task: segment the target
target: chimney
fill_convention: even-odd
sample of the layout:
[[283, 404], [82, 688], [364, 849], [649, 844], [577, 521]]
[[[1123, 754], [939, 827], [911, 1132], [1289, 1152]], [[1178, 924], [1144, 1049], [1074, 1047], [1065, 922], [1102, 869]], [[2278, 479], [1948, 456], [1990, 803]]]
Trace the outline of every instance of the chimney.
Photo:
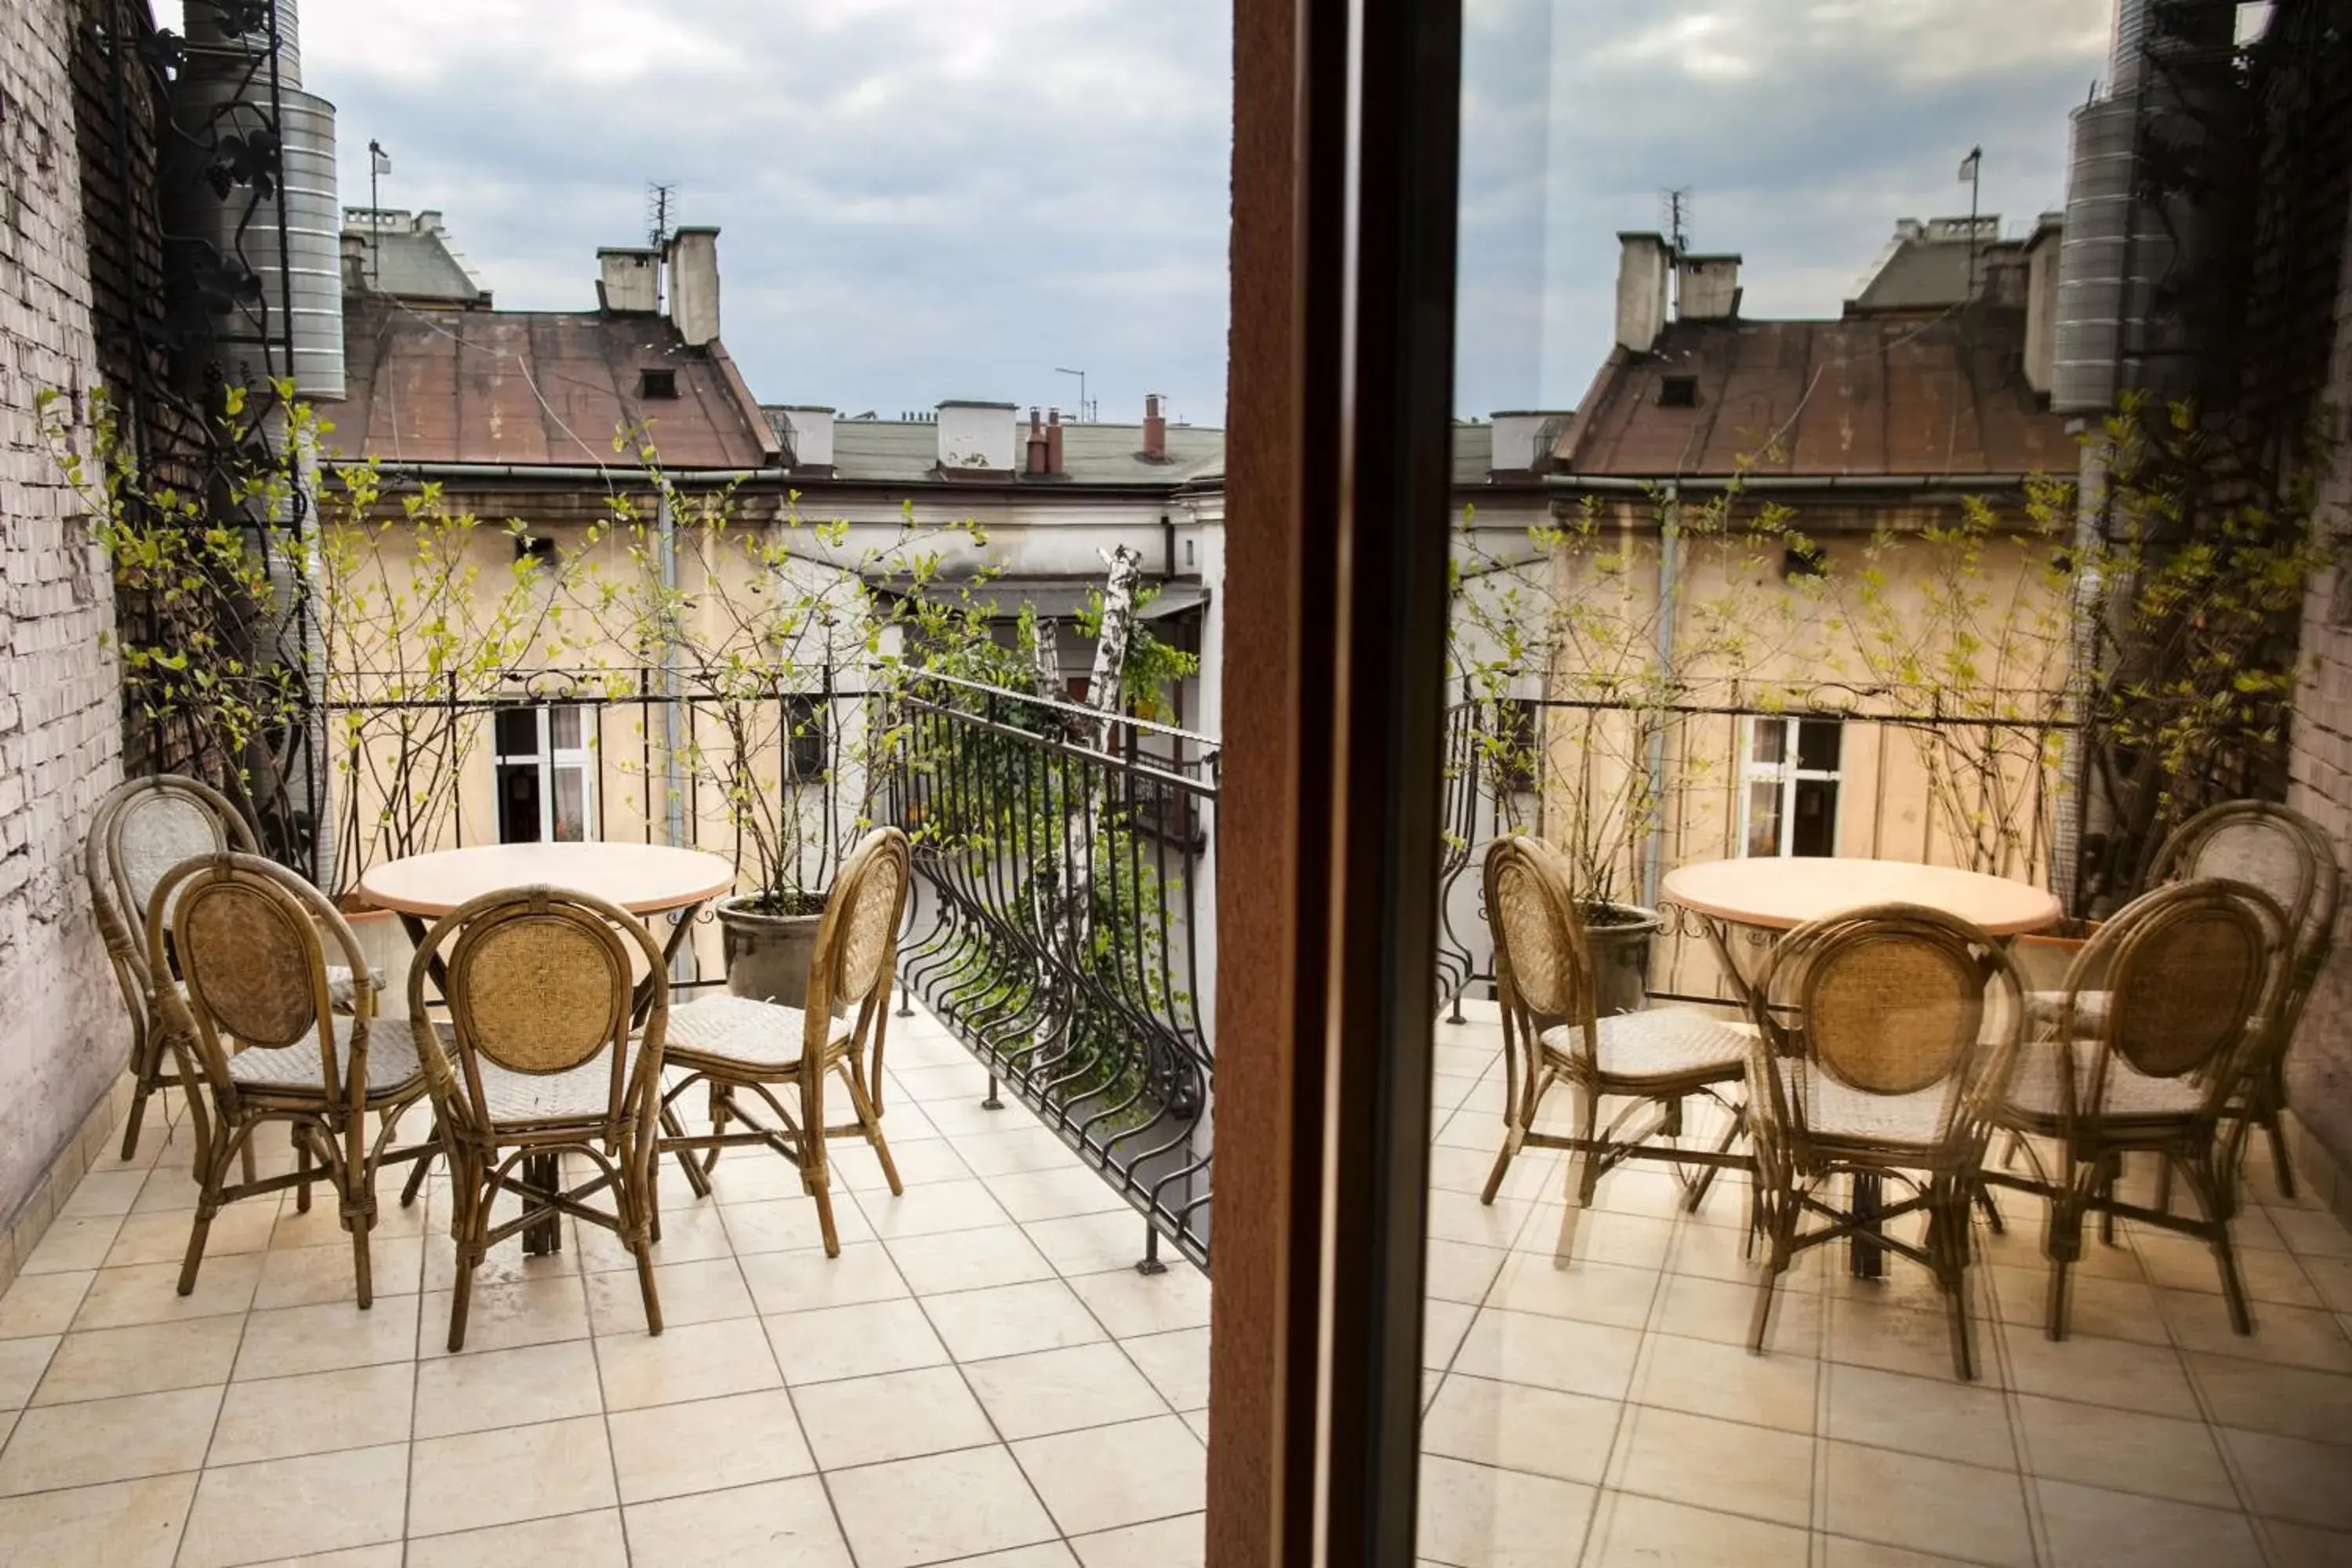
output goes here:
[[834, 444], [835, 408], [812, 405], [789, 405], [782, 409], [790, 443], [792, 465], [795, 472], [819, 470], [829, 474], [835, 468]]
[[1622, 232], [1618, 236], [1622, 248], [1615, 304], [1616, 342], [1630, 352], [1645, 354], [1654, 349], [1666, 321], [1670, 249], [1663, 237], [1654, 232]]
[[596, 251], [600, 273], [598, 284], [599, 309], [607, 313], [653, 313], [657, 308], [660, 256], [656, 250], [633, 247], [601, 247]]
[[1685, 255], [1675, 258], [1676, 282], [1676, 318], [1685, 321], [1732, 320], [1738, 317], [1741, 293], [1738, 278], [1741, 258], [1738, 254]]
[[1013, 471], [1017, 407], [1008, 403], [950, 400], [938, 404], [936, 420], [938, 468], [945, 478], [1012, 479]]
[[1064, 428], [1058, 409], [1050, 409], [1046, 429], [1047, 473], [1058, 476], [1066, 473], [1064, 456]]
[[716, 245], [719, 231], [716, 226], [693, 226], [677, 229], [667, 243], [663, 258], [668, 271], [667, 312], [688, 347], [706, 347], [720, 337], [720, 292]]
[[2021, 371], [2030, 390], [2046, 398], [2051, 394], [2058, 307], [2059, 258], [2063, 237], [2064, 213], [2043, 213], [2025, 247], [2025, 324]]
[[1164, 462], [1168, 460], [1166, 439], [1167, 425], [1162, 410], [1162, 402], [1160, 395], [1147, 395], [1142, 425], [1142, 458], [1151, 462]]
[[445, 231], [443, 215], [440, 211], [428, 209], [417, 213], [412, 221], [411, 233], [421, 236], [436, 235]]
[[1539, 474], [1550, 468], [1554, 447], [1568, 420], [1567, 414], [1552, 411], [1501, 411], [1491, 415], [1490, 477]]
[[1032, 405], [1029, 411], [1025, 453], [1024, 472], [1034, 477], [1051, 472], [1049, 466], [1048, 444], [1041, 414], [1037, 406]]
[[350, 292], [361, 292], [366, 290], [370, 236], [347, 228], [341, 234], [341, 253], [345, 289]]

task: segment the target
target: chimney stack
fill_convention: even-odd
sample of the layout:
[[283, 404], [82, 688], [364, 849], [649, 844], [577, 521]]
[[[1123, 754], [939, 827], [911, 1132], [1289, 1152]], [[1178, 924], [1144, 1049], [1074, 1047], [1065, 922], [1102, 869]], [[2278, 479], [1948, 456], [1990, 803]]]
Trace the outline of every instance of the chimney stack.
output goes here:
[[1046, 440], [1047, 473], [1057, 476], [1066, 472], [1064, 461], [1064, 429], [1059, 409], [1049, 409]]
[[816, 470], [830, 474], [835, 468], [834, 447], [835, 408], [816, 405], [790, 405], [782, 410], [788, 432], [792, 465], [795, 472]]
[[1159, 394], [1147, 395], [1142, 426], [1142, 457], [1146, 461], [1163, 462], [1167, 460], [1166, 431], [1167, 426], [1162, 411], [1162, 400]]
[[1620, 232], [1621, 258], [1615, 300], [1616, 342], [1630, 353], [1652, 353], [1666, 322], [1671, 250], [1664, 237], [1655, 232]]
[[937, 463], [941, 475], [949, 478], [1012, 480], [1015, 476], [1017, 409], [1013, 404], [956, 400], [938, 404], [936, 417]]
[[371, 237], [347, 228], [341, 235], [341, 254], [343, 276], [343, 287], [348, 293], [365, 292], [368, 284], [367, 267]]
[[1040, 410], [1035, 405], [1029, 409], [1025, 453], [1024, 472], [1032, 476], [1039, 476], [1049, 472], [1048, 444]]
[[1700, 255], [1685, 254], [1675, 257], [1676, 319], [1687, 321], [1730, 320], [1737, 319], [1741, 294], [1738, 278], [1742, 258], [1738, 254]]
[[693, 226], [677, 229], [668, 242], [663, 257], [668, 271], [667, 312], [688, 347], [706, 347], [720, 336], [719, 280], [715, 245], [720, 230], [714, 226]]
[[600, 310], [609, 313], [651, 313], [657, 309], [660, 256], [656, 250], [633, 247], [600, 247], [596, 253], [599, 268], [598, 295]]

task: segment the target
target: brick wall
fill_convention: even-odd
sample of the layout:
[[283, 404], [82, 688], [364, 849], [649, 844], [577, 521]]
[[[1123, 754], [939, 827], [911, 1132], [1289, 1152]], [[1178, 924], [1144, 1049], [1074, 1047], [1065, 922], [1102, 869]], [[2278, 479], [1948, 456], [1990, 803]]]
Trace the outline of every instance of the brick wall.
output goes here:
[[0, 0], [0, 1224], [51, 1200], [43, 1177], [73, 1142], [122, 1068], [128, 1032], [83, 887], [82, 844], [91, 809], [119, 775], [120, 684], [105, 639], [115, 617], [109, 572], [86, 536], [36, 426], [35, 397], [46, 386], [68, 390], [83, 406], [97, 377], [90, 321], [89, 268], [69, 79], [73, 20], [65, 0]]

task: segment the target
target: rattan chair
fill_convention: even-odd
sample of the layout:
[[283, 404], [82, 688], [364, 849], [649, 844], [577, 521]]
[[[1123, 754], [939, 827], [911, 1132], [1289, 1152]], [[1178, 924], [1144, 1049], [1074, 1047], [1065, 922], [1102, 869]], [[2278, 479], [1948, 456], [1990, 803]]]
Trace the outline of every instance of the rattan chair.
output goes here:
[[[1513, 1158], [1524, 1145], [1568, 1150], [1566, 1208], [1554, 1258], [1559, 1267], [1570, 1262], [1579, 1216], [1593, 1201], [1601, 1177], [1629, 1158], [1656, 1159], [1705, 1169], [1691, 1184], [1685, 1205], [1696, 1210], [1717, 1167], [1748, 1163], [1727, 1151], [1744, 1126], [1744, 1109], [1733, 1087], [1745, 1075], [1750, 1042], [1747, 1030], [1693, 1010], [1665, 1009], [1599, 1017], [1591, 959], [1564, 862], [1538, 840], [1512, 835], [1490, 845], [1484, 868], [1486, 902], [1495, 938], [1506, 1059], [1506, 1135], [1481, 1198], [1492, 1204]], [[1716, 1150], [1657, 1146], [1652, 1141], [1681, 1137], [1685, 1100], [1696, 1094], [1716, 1099], [1731, 1115], [1731, 1130]], [[1565, 1135], [1538, 1131], [1536, 1121], [1543, 1099], [1555, 1083], [1570, 1089], [1574, 1131]], [[1603, 1127], [1599, 1121], [1600, 1101], [1611, 1097], [1633, 1101]], [[1631, 1131], [1626, 1123], [1646, 1109], [1650, 1119]]]
[[[2070, 1268], [2080, 1257], [2083, 1221], [2089, 1213], [2128, 1218], [2195, 1236], [2212, 1247], [2234, 1329], [2251, 1333], [2252, 1321], [2230, 1237], [2239, 1161], [2226, 1110], [2267, 1065], [2266, 1049], [2291, 970], [2286, 914], [2265, 891], [2245, 883], [2206, 879], [2163, 887], [2137, 900], [2104, 925], [2074, 962], [2057, 1016], [2026, 1049], [1996, 1116], [2003, 1127], [2053, 1142], [2059, 1168], [2025, 1176], [1989, 1170], [1987, 1180], [2043, 1195], [2051, 1204], [2045, 1245], [2051, 1266], [2045, 1329], [2053, 1340], [2066, 1334]], [[2127, 1204], [2114, 1196], [2114, 1177], [2126, 1153], [2152, 1152], [2185, 1180], [2201, 1213], [2193, 1217]]]
[[[2182, 825], [2164, 844], [2152, 866], [2150, 887], [2215, 877], [2257, 887], [2280, 906], [2291, 941], [2289, 964], [2257, 1065], [2227, 1113], [2267, 1132], [2278, 1190], [2290, 1200], [2294, 1194], [2294, 1176], [2281, 1121], [2287, 1100], [2285, 1061], [2307, 1004], [2332, 950], [2341, 896], [2341, 875], [2332, 846], [2316, 823], [2287, 807], [2268, 802], [2239, 801], [2210, 807]], [[2106, 995], [2094, 971], [2093, 983], [2074, 994], [2077, 1026], [2095, 1033], [2103, 1016]], [[2034, 997], [2036, 1018], [2054, 1024], [2064, 991], [2038, 992]], [[2169, 1165], [2159, 1179], [2162, 1198], [2169, 1198]]]
[[[224, 850], [257, 853], [257, 840], [242, 815], [227, 798], [198, 779], [166, 773], [130, 780], [108, 793], [94, 813], [86, 846], [85, 868], [94, 909], [132, 1028], [130, 1066], [134, 1086], [121, 1149], [123, 1160], [134, 1158], [148, 1100], [160, 1089], [183, 1086], [178, 1053], [169, 1037], [158, 995], [158, 977], [170, 984], [173, 969], [150, 970], [142, 936], [153, 892], [167, 872], [186, 859]], [[353, 1010], [352, 962], [336, 962], [328, 965], [331, 999], [344, 1013]], [[382, 989], [383, 975], [373, 973], [373, 987]], [[191, 1127], [201, 1139], [201, 1122]]]
[[[911, 855], [907, 835], [894, 826], [868, 833], [838, 874], [821, 920], [803, 1009], [732, 995], [706, 998], [681, 1008], [669, 1020], [667, 1063], [685, 1074], [667, 1090], [665, 1152], [675, 1152], [697, 1194], [708, 1194], [709, 1174], [722, 1147], [761, 1143], [793, 1161], [817, 1208], [826, 1254], [837, 1257], [839, 1247], [831, 1199], [826, 1142], [835, 1137], [861, 1137], [874, 1149], [892, 1194], [903, 1192], [882, 1128], [882, 1065], [899, 924], [910, 884]], [[698, 1083], [709, 1086], [711, 1132], [689, 1135], [682, 1131], [671, 1108]], [[847, 1094], [852, 1120], [828, 1124], [824, 1100], [827, 1078], [837, 1075]], [[750, 1115], [746, 1100], [763, 1103], [772, 1121]], [[779, 1094], [796, 1090], [797, 1112]]]
[[[542, 886], [498, 890], [472, 900], [437, 921], [419, 946], [408, 980], [411, 1027], [438, 1117], [437, 1146], [449, 1161], [457, 1264], [447, 1343], [452, 1352], [463, 1349], [474, 1274], [490, 1248], [520, 1233], [557, 1226], [564, 1215], [612, 1229], [635, 1258], [648, 1331], [658, 1335], [663, 1325], [651, 1258], [655, 1139], [668, 1005], [668, 980], [660, 948], [636, 918], [600, 897]], [[631, 1028], [636, 966], [642, 961], [651, 996], [641, 1033]], [[446, 1026], [430, 1018], [425, 989], [437, 963], [448, 1016]], [[493, 1225], [493, 1204], [503, 1191], [521, 1197], [519, 1217]], [[565, 1187], [561, 1161], [578, 1155], [596, 1174]], [[610, 1210], [586, 1201], [609, 1188]]]
[[[204, 1092], [189, 1094], [190, 1114], [201, 1126], [207, 1100], [218, 1131], [198, 1136], [198, 1205], [177, 1288], [185, 1296], [195, 1286], [211, 1222], [225, 1204], [294, 1187], [300, 1210], [310, 1209], [313, 1182], [323, 1178], [340, 1197], [341, 1223], [352, 1238], [358, 1302], [363, 1309], [373, 1302], [369, 1235], [376, 1221], [375, 1174], [379, 1168], [423, 1151], [388, 1152], [402, 1112], [425, 1096], [425, 1085], [414, 1050], [396, 1030], [372, 1040], [375, 990], [349, 925], [315, 888], [268, 860], [229, 849], [181, 862], [154, 883], [147, 906], [145, 945], [149, 973], [163, 973], [175, 953], [182, 980], [158, 994], [177, 1054]], [[262, 1125], [289, 1123], [299, 1160], [292, 1173], [228, 1184], [229, 1169]], [[331, 1004], [327, 952], [346, 959], [352, 980], [351, 1012]]]
[[[1970, 1215], [1993, 1104], [2013, 1061], [2025, 1015], [2021, 984], [2002, 946], [1976, 926], [1938, 910], [1897, 903], [1853, 910], [1799, 927], [1777, 943], [1752, 994], [1759, 1035], [1750, 1072], [1750, 1119], [1757, 1157], [1757, 1215], [1767, 1252], [1751, 1328], [1751, 1347], [1764, 1350], [1778, 1282], [1796, 1254], [1815, 1245], [1859, 1237], [1930, 1268], [1947, 1301], [1955, 1372], [1973, 1379], [1975, 1362], [1967, 1292]], [[1838, 1209], [1825, 1194], [1843, 1177], [1865, 1184], [1888, 1178], [1910, 1188], [1912, 1195], [1864, 1215]], [[1917, 1212], [1927, 1217], [1924, 1239], [1916, 1246], [1885, 1232], [1886, 1222]], [[1827, 1222], [1806, 1230], [1808, 1215]]]

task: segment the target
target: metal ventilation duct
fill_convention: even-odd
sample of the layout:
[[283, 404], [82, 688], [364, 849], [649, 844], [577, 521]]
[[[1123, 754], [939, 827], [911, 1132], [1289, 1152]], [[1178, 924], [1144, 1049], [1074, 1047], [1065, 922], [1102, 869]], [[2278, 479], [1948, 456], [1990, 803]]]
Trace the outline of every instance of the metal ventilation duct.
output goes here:
[[2071, 116], [2073, 144], [2066, 211], [2059, 256], [2051, 394], [2052, 410], [2063, 414], [2097, 414], [2114, 406], [2126, 346], [2143, 338], [2149, 284], [2170, 242], [2155, 224], [2143, 222], [2136, 195], [2137, 104], [2135, 99], [2112, 99], [2084, 105]]
[[[275, 191], [247, 182], [231, 184], [226, 195], [201, 177], [178, 179], [176, 230], [209, 248], [220, 265], [225, 288], [212, 305], [214, 337], [225, 368], [234, 375], [289, 374], [300, 396], [333, 402], [345, 396], [341, 247], [333, 104], [299, 89], [294, 0], [278, 0], [280, 44], [274, 112], [267, 34], [228, 35], [205, 0], [189, 0], [189, 62], [173, 85], [173, 117], [187, 144], [216, 164], [235, 164], [237, 148], [277, 143], [281, 166]], [[290, 359], [279, 352], [290, 338]]]
[[[268, 49], [268, 32], [266, 25], [246, 33], [231, 32], [224, 16], [221, 0], [184, 0], [184, 33], [188, 43], [206, 49], [229, 48], [255, 57]], [[300, 88], [301, 79], [297, 0], [278, 0], [278, 70], [280, 88]]]

